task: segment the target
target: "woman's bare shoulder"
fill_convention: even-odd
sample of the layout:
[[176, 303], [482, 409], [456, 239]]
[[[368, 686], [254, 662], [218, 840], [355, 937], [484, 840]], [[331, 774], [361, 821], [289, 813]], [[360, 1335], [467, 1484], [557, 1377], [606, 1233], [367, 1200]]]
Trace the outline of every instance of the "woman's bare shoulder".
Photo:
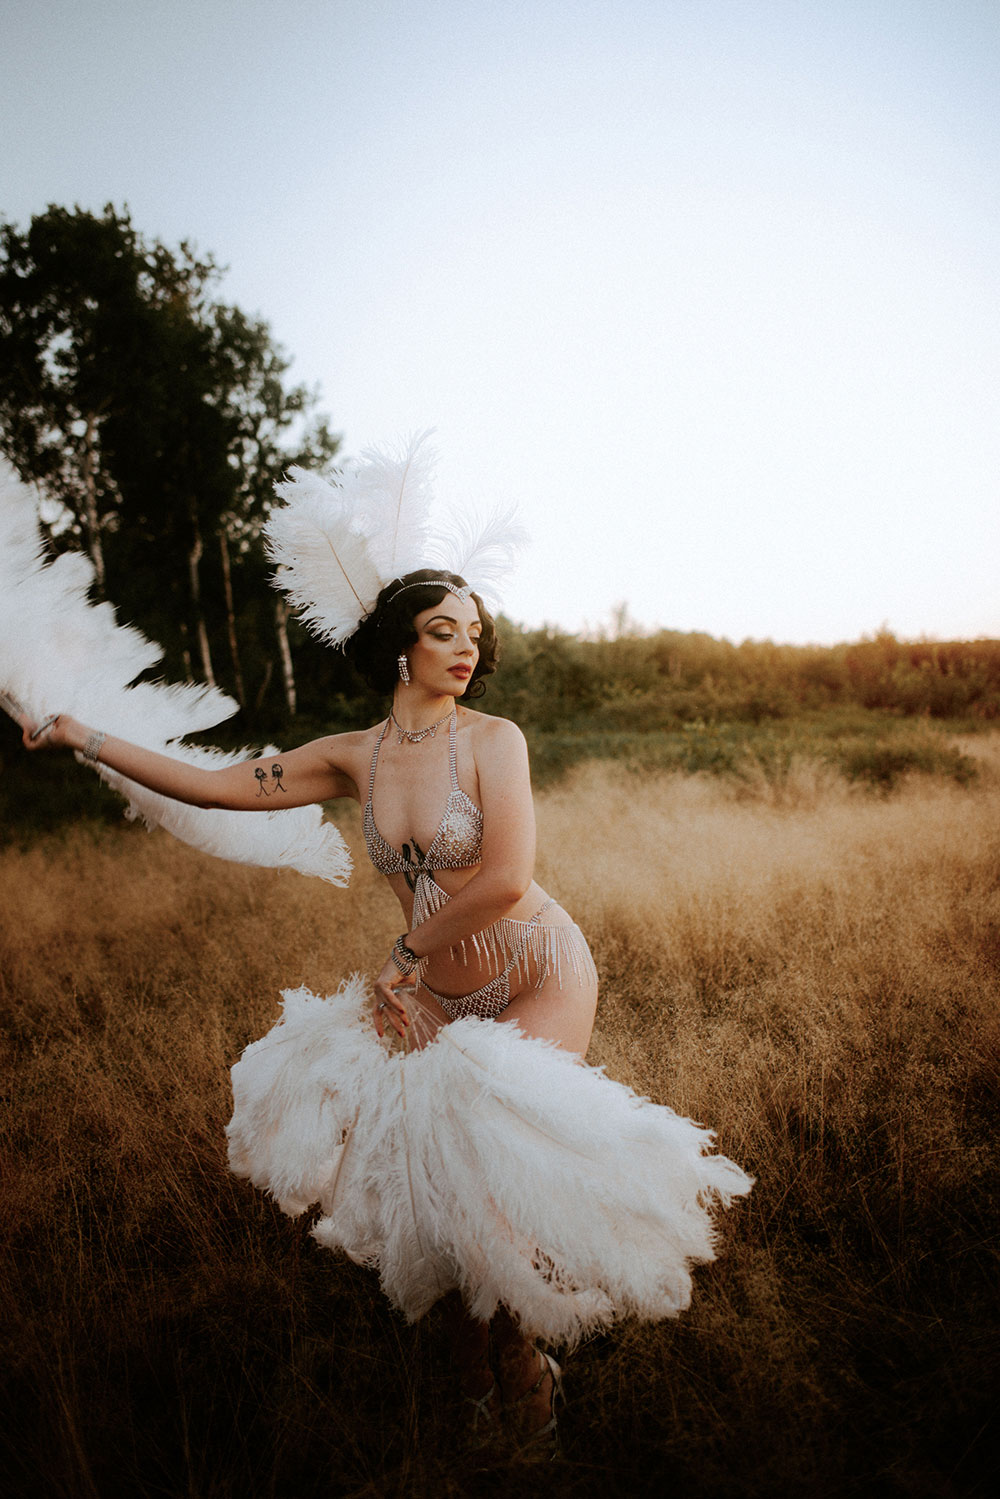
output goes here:
[[375, 741], [382, 727], [382, 723], [369, 728], [340, 732], [321, 737], [313, 742], [329, 759], [332, 763], [341, 765], [347, 768], [348, 762], [353, 763], [360, 757], [371, 756]]
[[463, 715], [477, 755], [481, 752], [489, 754], [522, 753], [527, 745], [522, 731], [513, 721], [486, 713], [472, 711]]

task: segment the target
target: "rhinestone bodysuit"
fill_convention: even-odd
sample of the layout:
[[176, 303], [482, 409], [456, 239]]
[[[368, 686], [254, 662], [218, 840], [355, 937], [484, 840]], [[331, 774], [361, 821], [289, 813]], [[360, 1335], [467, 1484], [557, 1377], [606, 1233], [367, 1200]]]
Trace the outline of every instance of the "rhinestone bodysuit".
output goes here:
[[[450, 790], [438, 829], [425, 853], [414, 840], [404, 842], [402, 853], [386, 841], [376, 825], [372, 804], [379, 750], [391, 723], [388, 719], [378, 736], [372, 758], [367, 801], [363, 813], [363, 830], [370, 861], [385, 876], [403, 874], [414, 895], [412, 921], [414, 927], [445, 905], [450, 897], [432, 877], [436, 871], [474, 867], [481, 862], [483, 812], [459, 785], [457, 773], [457, 713], [452, 714], [449, 729]], [[510, 976], [527, 961], [536, 967], [539, 983], [549, 973], [560, 975], [564, 960], [578, 978], [595, 977], [593, 961], [582, 933], [577, 926], [546, 926], [541, 921], [543, 914], [556, 904], [548, 898], [528, 921], [504, 917], [459, 943], [454, 951], [468, 963], [467, 942], [480, 962], [488, 960], [505, 966], [484, 986], [462, 996], [442, 996], [428, 986], [418, 971], [419, 985], [437, 1001], [452, 1021], [471, 1015], [489, 1019], [498, 1019], [510, 1002]]]
[[389, 725], [389, 720], [378, 736], [371, 765], [368, 796], [363, 815], [363, 831], [370, 859], [376, 869], [385, 875], [404, 874], [411, 889], [416, 891], [422, 876], [430, 875], [439, 870], [468, 868], [477, 865], [481, 858], [483, 815], [481, 810], [459, 786], [457, 774], [457, 714], [453, 710], [449, 727], [449, 752], [451, 787], [438, 829], [425, 854], [416, 842], [404, 843], [402, 854], [383, 838], [375, 823], [372, 801], [379, 751]]

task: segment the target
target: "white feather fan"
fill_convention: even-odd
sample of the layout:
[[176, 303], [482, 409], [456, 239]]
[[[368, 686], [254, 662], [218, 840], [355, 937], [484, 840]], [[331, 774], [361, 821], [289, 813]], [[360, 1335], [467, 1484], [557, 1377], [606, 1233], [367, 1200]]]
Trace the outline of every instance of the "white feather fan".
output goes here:
[[228, 1131], [231, 1169], [275, 1195], [285, 1211], [295, 1214], [318, 1201], [322, 1215], [312, 1231], [318, 1242], [378, 1268], [385, 1292], [410, 1320], [421, 1317], [444, 1292], [459, 1285], [472, 1315], [486, 1321], [502, 1302], [534, 1336], [570, 1344], [628, 1314], [653, 1319], [676, 1315], [691, 1299], [691, 1266], [714, 1258], [712, 1208], [749, 1192], [752, 1182], [735, 1162], [713, 1152], [711, 1132], [640, 1096], [553, 1044], [525, 1037], [514, 1024], [467, 1018], [444, 1027], [427, 1048], [406, 1055], [380, 1046], [371, 1027], [367, 984], [356, 974], [333, 997], [321, 998], [304, 989], [284, 994], [284, 1017], [265, 1037], [249, 1046], [233, 1070], [234, 1112]]
[[[232, 753], [189, 747], [178, 742], [184, 736], [209, 728], [231, 716], [237, 705], [218, 689], [194, 684], [134, 683], [137, 676], [160, 661], [163, 652], [133, 627], [116, 624], [111, 604], [88, 602], [94, 567], [82, 553], [67, 553], [46, 565], [34, 497], [5, 464], [0, 472], [0, 687], [19, 701], [35, 719], [53, 711], [65, 712], [116, 736], [194, 764], [220, 767], [244, 761], [251, 752]], [[319, 806], [258, 813], [196, 809], [151, 792], [100, 764], [97, 773], [128, 801], [128, 816], [141, 818], [148, 826], [161, 826], [198, 849], [235, 862], [292, 868], [343, 885], [349, 879], [350, 857], [338, 829], [323, 822]]]

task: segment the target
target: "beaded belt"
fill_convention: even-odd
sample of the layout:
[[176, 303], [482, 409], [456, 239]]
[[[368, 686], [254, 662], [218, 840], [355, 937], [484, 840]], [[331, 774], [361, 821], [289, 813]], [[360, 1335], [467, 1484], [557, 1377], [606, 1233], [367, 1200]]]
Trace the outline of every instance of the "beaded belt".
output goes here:
[[438, 994], [421, 979], [421, 987], [434, 998], [452, 1021], [472, 1015], [495, 1020], [510, 1004], [510, 975], [520, 961], [527, 946], [531, 931], [537, 926], [542, 916], [556, 901], [551, 897], [539, 909], [526, 925], [522, 942], [503, 971], [483, 986], [467, 995], [451, 997]]

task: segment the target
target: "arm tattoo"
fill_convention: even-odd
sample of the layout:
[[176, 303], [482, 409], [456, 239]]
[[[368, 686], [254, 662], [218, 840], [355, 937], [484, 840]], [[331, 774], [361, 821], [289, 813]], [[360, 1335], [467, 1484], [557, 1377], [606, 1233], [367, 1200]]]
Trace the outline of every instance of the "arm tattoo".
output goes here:
[[269, 795], [280, 790], [284, 794], [288, 793], [282, 782], [283, 768], [279, 762], [274, 762], [271, 767], [271, 775], [274, 785], [269, 789], [266, 783], [267, 773], [261, 765], [254, 768], [254, 775], [258, 782], [258, 797]]

